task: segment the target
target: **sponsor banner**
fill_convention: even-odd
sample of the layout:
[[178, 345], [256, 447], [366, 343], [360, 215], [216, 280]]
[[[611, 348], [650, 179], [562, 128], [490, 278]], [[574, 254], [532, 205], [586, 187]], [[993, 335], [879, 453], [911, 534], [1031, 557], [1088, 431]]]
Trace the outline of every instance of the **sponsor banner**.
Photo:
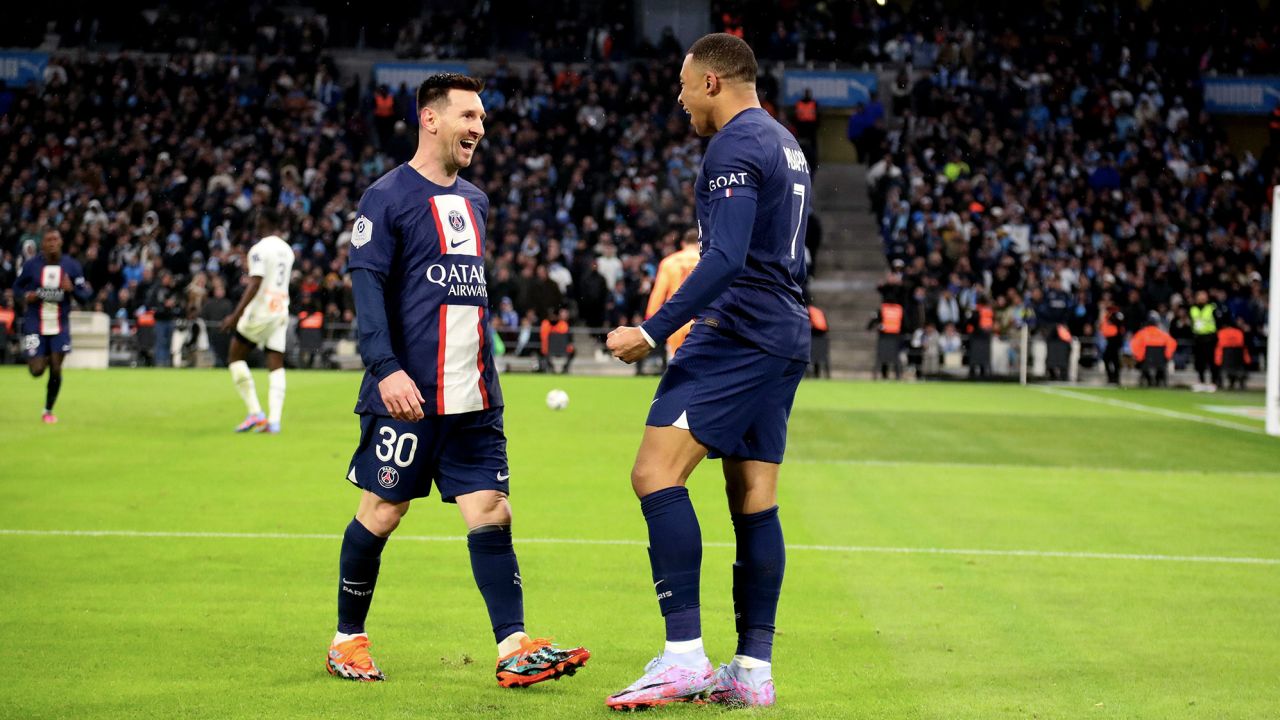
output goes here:
[[403, 83], [411, 92], [416, 91], [418, 85], [427, 77], [434, 74], [447, 72], [467, 74], [468, 68], [465, 63], [447, 62], [438, 63], [378, 63], [373, 66], [374, 86], [387, 85], [394, 94]]
[[806, 89], [811, 90], [814, 98], [820, 106], [849, 108], [861, 103], [866, 104], [877, 89], [877, 75], [872, 72], [796, 70], [785, 70], [783, 85], [783, 102], [789, 106], [800, 100]]
[[42, 83], [44, 72], [48, 64], [49, 57], [48, 53], [28, 52], [0, 51], [0, 79], [10, 86], [23, 86]]
[[1265, 115], [1270, 113], [1280, 101], [1280, 77], [1252, 76], [1243, 77], [1203, 77], [1205, 106], [1210, 113], [1223, 114]]

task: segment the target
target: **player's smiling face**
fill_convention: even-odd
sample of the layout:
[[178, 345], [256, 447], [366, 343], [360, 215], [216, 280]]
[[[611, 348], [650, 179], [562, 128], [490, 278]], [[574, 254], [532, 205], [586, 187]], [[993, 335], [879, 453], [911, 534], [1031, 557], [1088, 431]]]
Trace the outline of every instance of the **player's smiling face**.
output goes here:
[[677, 100], [689, 116], [696, 134], [703, 137], [714, 135], [715, 129], [711, 121], [710, 105], [712, 88], [716, 79], [704, 66], [694, 61], [692, 55], [686, 55], [680, 73], [680, 93]]
[[475, 150], [485, 133], [483, 122], [487, 117], [478, 93], [453, 89], [438, 107], [432, 108], [434, 117], [428, 121], [428, 127], [434, 121], [436, 139], [441, 145], [441, 154], [454, 168], [466, 168], [471, 164]]

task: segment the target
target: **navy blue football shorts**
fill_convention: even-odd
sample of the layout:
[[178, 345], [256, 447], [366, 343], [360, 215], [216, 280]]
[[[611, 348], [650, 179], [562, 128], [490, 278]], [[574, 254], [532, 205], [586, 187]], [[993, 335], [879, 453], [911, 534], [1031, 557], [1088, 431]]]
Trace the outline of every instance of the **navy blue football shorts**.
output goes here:
[[509, 472], [503, 423], [503, 409], [499, 407], [480, 411], [450, 415], [429, 415], [417, 422], [404, 422], [386, 416], [360, 415], [361, 431], [359, 445], [352, 458], [347, 479], [357, 486], [391, 502], [401, 502], [428, 496], [434, 482], [444, 502], [455, 502], [458, 496], [482, 490], [495, 490], [509, 495]]
[[675, 426], [689, 430], [697, 441], [709, 448], [708, 456], [781, 463], [785, 451], [787, 424], [797, 388], [807, 369], [807, 362], [774, 356], [705, 326], [696, 324], [663, 374], [645, 425], [657, 427]]
[[29, 360], [42, 356], [50, 356], [56, 353], [71, 353], [71, 337], [69, 331], [64, 331], [55, 335], [28, 334], [23, 337], [23, 354]]

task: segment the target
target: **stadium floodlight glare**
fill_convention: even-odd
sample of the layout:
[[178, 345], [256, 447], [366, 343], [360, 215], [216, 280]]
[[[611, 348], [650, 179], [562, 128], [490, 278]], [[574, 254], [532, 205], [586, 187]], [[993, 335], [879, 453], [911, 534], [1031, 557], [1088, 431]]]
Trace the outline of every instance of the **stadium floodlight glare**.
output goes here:
[[1266, 398], [1266, 432], [1273, 436], [1280, 436], [1280, 185], [1272, 189], [1273, 194], [1271, 209], [1270, 278], [1268, 313], [1268, 334], [1266, 358], [1267, 369]]

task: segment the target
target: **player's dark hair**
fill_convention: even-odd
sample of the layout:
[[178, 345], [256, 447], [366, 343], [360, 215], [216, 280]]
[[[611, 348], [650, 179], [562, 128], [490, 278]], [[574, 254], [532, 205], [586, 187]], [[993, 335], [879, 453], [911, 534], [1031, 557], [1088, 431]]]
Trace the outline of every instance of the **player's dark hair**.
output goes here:
[[742, 39], [726, 33], [715, 33], [706, 35], [694, 42], [688, 51], [694, 61], [703, 64], [723, 80], [748, 82], [754, 84], [757, 76], [757, 63], [753, 52], [749, 45]]
[[427, 106], [447, 98], [449, 91], [455, 89], [479, 93], [484, 88], [484, 82], [469, 76], [457, 73], [438, 73], [427, 77], [418, 88], [416, 96], [418, 113]]
[[264, 235], [277, 232], [281, 229], [281, 216], [275, 209], [263, 207], [259, 211], [256, 226], [257, 232]]

